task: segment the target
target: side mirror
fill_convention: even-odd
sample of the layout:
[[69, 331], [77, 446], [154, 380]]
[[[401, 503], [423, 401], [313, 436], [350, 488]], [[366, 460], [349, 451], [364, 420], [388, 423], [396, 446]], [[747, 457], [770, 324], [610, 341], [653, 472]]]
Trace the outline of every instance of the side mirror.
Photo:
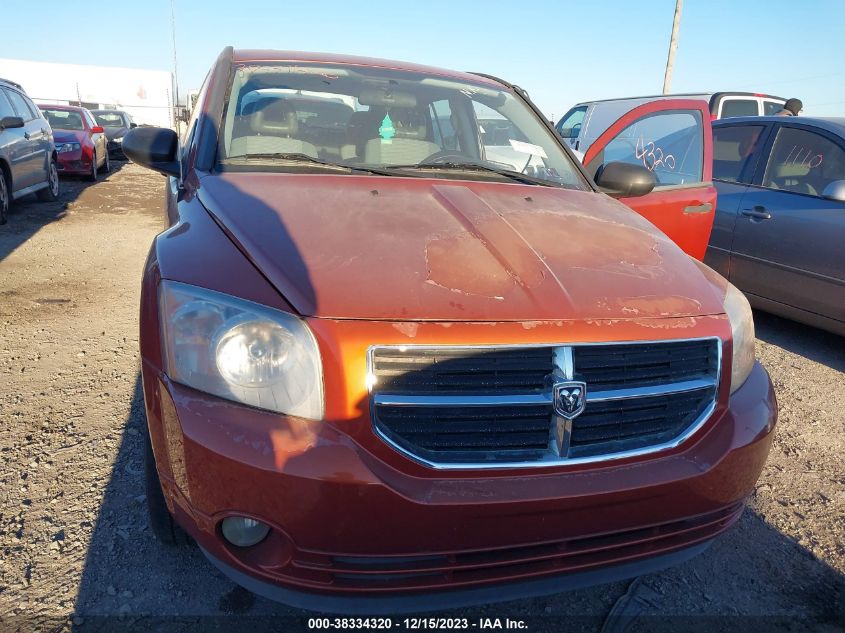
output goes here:
[[845, 180], [835, 180], [837, 181], [830, 182], [824, 189], [822, 193], [822, 197], [828, 199], [843, 202], [845, 202]]
[[104, 133], [104, 128], [101, 126], [95, 126], [91, 128], [92, 133]]
[[600, 167], [595, 177], [596, 184], [607, 194], [615, 198], [622, 198], [643, 196], [651, 192], [657, 184], [656, 179], [653, 173], [641, 165], [618, 162], [611, 162]]
[[22, 118], [15, 116], [7, 116], [0, 119], [0, 129], [7, 129], [20, 128], [24, 127], [24, 122]]
[[129, 124], [130, 129], [134, 129], [134, 128], [138, 127], [136, 123], [134, 122], [130, 122], [130, 126]]
[[159, 172], [168, 176], [179, 178], [181, 174], [180, 163], [178, 159], [178, 135], [172, 130], [167, 128], [149, 127], [144, 127], [130, 130], [124, 137], [122, 146], [124, 154], [135, 163]]

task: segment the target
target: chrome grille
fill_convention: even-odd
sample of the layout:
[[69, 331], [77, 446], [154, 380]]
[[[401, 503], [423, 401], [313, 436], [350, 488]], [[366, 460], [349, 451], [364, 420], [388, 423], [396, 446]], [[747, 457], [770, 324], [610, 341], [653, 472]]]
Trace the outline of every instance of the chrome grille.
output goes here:
[[[676, 444], [692, 433], [714, 409], [717, 392], [721, 346], [718, 338], [692, 340], [559, 346], [443, 347], [406, 346], [370, 348], [369, 369], [373, 385], [371, 406], [376, 433], [399, 450], [431, 466], [442, 468], [526, 466], [627, 456], [639, 452], [660, 450]], [[586, 408], [571, 421], [555, 412], [553, 386], [569, 379], [586, 383]]]

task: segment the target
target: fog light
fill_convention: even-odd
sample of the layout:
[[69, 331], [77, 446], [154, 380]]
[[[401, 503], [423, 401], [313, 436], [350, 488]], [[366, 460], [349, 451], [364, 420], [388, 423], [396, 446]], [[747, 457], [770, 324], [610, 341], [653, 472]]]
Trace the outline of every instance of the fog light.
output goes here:
[[257, 520], [245, 517], [236, 517], [228, 517], [223, 520], [221, 527], [224, 536], [231, 544], [241, 547], [248, 547], [256, 544], [265, 538], [270, 529], [269, 526]]

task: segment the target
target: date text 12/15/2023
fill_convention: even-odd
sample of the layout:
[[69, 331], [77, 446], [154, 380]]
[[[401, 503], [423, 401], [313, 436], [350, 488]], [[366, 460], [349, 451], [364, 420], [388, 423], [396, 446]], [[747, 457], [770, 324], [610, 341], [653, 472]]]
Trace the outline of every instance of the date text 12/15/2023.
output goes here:
[[527, 630], [528, 626], [524, 620], [508, 618], [488, 617], [474, 619], [464, 618], [412, 617], [394, 620], [388, 617], [372, 617], [368, 618], [354, 617], [339, 617], [335, 618], [308, 618], [308, 628], [314, 630], [358, 630], [365, 629], [388, 630], [392, 629], [413, 630], [440, 630], [444, 629], [465, 630], [475, 629], [482, 630]]

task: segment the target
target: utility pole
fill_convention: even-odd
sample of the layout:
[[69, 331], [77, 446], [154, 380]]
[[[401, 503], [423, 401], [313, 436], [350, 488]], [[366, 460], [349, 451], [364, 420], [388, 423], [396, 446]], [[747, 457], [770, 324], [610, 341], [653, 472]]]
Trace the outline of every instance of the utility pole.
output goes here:
[[668, 55], [663, 86], [663, 94], [669, 94], [670, 90], [674, 61], [676, 51], [678, 44], [678, 36], [683, 0], [676, 0], [676, 4]]

